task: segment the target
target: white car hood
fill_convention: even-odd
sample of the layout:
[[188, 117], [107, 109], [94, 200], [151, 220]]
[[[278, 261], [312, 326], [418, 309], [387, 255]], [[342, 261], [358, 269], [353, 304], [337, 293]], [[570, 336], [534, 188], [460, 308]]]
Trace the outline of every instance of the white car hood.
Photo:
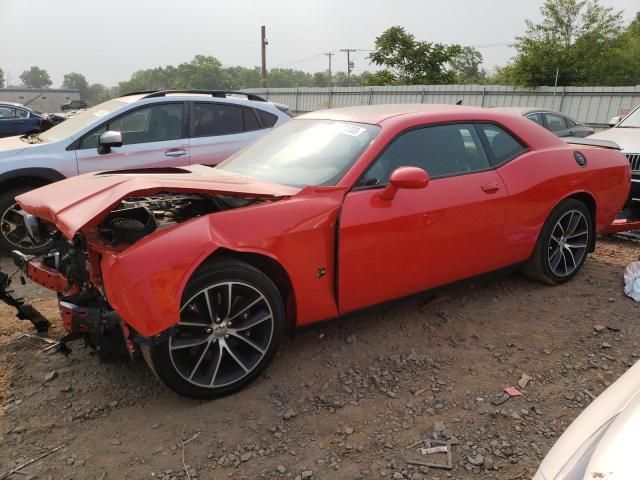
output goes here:
[[13, 137], [0, 138], [0, 159], [7, 158], [15, 155], [21, 152], [30, 146], [29, 144], [21, 140], [19, 136], [11, 136]]
[[634, 480], [639, 478], [638, 467], [638, 447], [640, 443], [640, 394], [637, 394], [612, 424], [598, 444], [589, 464], [584, 479], [621, 480]]
[[614, 141], [621, 147], [623, 152], [628, 153], [640, 153], [640, 128], [613, 128], [594, 134], [588, 137], [590, 139], [598, 139]]
[[639, 479], [637, 450], [640, 443], [640, 362], [639, 361], [589, 405], [567, 429], [554, 445], [542, 463], [535, 478], [555, 479], [559, 472], [579, 448], [601, 427], [615, 417], [598, 444], [590, 460], [584, 476], [580, 478], [587, 480], [601, 479], [612, 480], [635, 480]]

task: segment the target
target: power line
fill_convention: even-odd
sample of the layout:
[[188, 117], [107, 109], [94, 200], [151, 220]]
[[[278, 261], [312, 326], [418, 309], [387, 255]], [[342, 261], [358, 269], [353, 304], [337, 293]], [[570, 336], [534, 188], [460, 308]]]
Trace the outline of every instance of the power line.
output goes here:
[[289, 66], [301, 63], [304, 63], [322, 56], [325, 55], [322, 53], [317, 53], [317, 54], [292, 61], [281, 63], [271, 68], [278, 68], [282, 67]]
[[510, 48], [514, 46], [514, 42], [500, 42], [496, 43], [483, 44], [473, 45], [469, 45], [469, 47], [474, 48], [489, 48], [504, 47], [508, 47]]

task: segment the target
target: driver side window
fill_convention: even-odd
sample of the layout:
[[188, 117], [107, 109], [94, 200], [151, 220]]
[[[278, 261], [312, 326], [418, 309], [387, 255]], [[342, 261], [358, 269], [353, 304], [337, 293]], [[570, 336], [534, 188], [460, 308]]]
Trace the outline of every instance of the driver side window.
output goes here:
[[182, 138], [183, 103], [164, 103], [134, 110], [119, 117], [99, 127], [88, 134], [81, 141], [78, 148], [83, 149], [97, 148], [99, 137], [108, 130], [114, 130], [122, 133], [123, 145], [173, 140]]
[[400, 166], [413, 166], [421, 168], [427, 172], [432, 179], [483, 170], [490, 168], [489, 162], [473, 125], [469, 124], [451, 124], [415, 129], [403, 134], [391, 143], [383, 153], [367, 171], [358, 183], [358, 187], [385, 185], [391, 173]]

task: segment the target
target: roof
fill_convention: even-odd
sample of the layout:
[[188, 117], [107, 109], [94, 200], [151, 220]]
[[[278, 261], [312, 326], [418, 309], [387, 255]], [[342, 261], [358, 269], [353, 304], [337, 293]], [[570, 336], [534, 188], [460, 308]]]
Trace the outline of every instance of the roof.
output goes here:
[[8, 105], [10, 106], [23, 108], [28, 110], [29, 108], [20, 103], [4, 101], [0, 101], [0, 105]]
[[495, 110], [524, 115], [525, 114], [531, 112], [547, 112], [558, 113], [552, 110], [544, 108], [532, 107], [523, 107], [519, 106], [517, 107], [498, 107], [494, 108]]
[[435, 104], [387, 104], [383, 105], [359, 106], [319, 110], [298, 116], [297, 119], [318, 119], [347, 121], [373, 124], [377, 124], [389, 118], [401, 115], [406, 115], [416, 113], [441, 113], [449, 111], [459, 113], [478, 113], [482, 112], [486, 113], [488, 109], [477, 107]]

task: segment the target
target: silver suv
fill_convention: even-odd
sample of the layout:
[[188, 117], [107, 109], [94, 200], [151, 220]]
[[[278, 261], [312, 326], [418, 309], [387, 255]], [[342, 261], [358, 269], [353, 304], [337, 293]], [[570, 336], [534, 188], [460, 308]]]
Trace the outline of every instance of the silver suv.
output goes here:
[[30, 233], [27, 217], [15, 202], [14, 197], [26, 191], [68, 177], [93, 171], [138, 168], [158, 168], [197, 164], [215, 165], [264, 134], [270, 129], [287, 121], [291, 116], [286, 106], [269, 102], [256, 95], [238, 92], [199, 90], [171, 90], [167, 91], [138, 92], [105, 102], [75, 115], [64, 122], [38, 135], [18, 136], [0, 139], [0, 248], [6, 250], [19, 249], [26, 253], [36, 254], [47, 250], [48, 244], [38, 242]]

